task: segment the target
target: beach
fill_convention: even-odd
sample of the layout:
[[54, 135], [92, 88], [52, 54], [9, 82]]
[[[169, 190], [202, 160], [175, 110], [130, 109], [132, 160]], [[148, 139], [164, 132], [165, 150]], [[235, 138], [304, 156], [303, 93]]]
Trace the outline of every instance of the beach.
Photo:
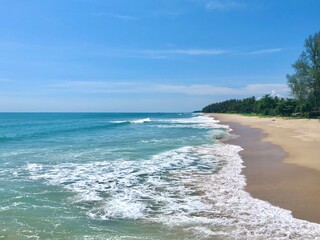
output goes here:
[[304, 119], [294, 119], [272, 118], [249, 117], [235, 114], [213, 114], [214, 118], [220, 120], [222, 124], [227, 124], [233, 129], [232, 136], [227, 142], [233, 144], [241, 146], [244, 150], [239, 153], [244, 161], [244, 166], [243, 173], [246, 178], [247, 184], [245, 188], [254, 198], [258, 198], [269, 202], [274, 205], [292, 211], [293, 216], [297, 218], [313, 222], [320, 223], [320, 147], [320, 124], [319, 120]]

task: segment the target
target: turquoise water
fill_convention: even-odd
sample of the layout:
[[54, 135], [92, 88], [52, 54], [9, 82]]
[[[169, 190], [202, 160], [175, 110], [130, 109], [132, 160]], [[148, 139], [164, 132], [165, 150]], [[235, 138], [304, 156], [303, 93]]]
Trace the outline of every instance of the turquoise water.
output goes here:
[[230, 129], [209, 116], [187, 113], [51, 113], [0, 113], [0, 239], [229, 239], [259, 237], [263, 239], [269, 236], [298, 238], [302, 236], [313, 238], [318, 237], [320, 226], [292, 218], [290, 212], [253, 198], [243, 190], [245, 179], [241, 174], [242, 161], [238, 154], [240, 147], [220, 143], [219, 139], [229, 135]]

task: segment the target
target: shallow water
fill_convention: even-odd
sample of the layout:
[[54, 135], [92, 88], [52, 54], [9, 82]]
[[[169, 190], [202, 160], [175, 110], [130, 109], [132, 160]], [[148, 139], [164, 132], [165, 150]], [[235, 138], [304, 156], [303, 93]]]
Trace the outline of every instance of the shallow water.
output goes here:
[[289, 211], [274, 207], [268, 203], [253, 198], [244, 191], [245, 179], [241, 174], [242, 160], [238, 154], [240, 147], [221, 143], [216, 139], [229, 135], [230, 127], [221, 125], [212, 118], [198, 114], [180, 113], [165, 114], [123, 113], [31, 113], [1, 113], [0, 121], [0, 239], [171, 239], [319, 239], [320, 225], [294, 219]]

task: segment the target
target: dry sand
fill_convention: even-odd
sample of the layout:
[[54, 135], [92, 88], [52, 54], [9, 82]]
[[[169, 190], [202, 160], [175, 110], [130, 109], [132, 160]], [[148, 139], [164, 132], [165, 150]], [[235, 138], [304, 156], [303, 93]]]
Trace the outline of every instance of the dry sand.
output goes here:
[[270, 118], [249, 117], [233, 114], [213, 114], [215, 118], [219, 119], [222, 123], [228, 124], [235, 131], [231, 132], [238, 137], [229, 140], [230, 143], [239, 145], [245, 149], [239, 154], [243, 157], [245, 167], [243, 172], [247, 179], [247, 183], [246, 190], [253, 196], [271, 202], [272, 204], [292, 211], [294, 216], [298, 218], [320, 223], [320, 120], [294, 119]]

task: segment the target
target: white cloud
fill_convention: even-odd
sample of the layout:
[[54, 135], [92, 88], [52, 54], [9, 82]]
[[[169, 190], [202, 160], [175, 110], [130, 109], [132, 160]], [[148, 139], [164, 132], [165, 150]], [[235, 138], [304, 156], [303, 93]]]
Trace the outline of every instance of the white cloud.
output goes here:
[[209, 10], [230, 10], [239, 9], [243, 9], [247, 6], [245, 4], [234, 1], [226, 0], [212, 0], [214, 1], [209, 1], [206, 5], [206, 9]]
[[70, 88], [68, 87], [75, 88], [83, 87], [87, 88], [91, 88], [110, 87], [117, 87], [126, 85], [130, 85], [133, 83], [123, 81], [119, 82], [113, 81], [74, 81], [68, 80], [70, 81], [60, 81], [59, 83], [52, 85], [52, 87], [63, 88]]
[[287, 95], [289, 89], [286, 84], [250, 84], [244, 87], [240, 88], [223, 87], [219, 87], [212, 85], [204, 85], [198, 84], [196, 85], [159, 85], [155, 86], [155, 90], [161, 92], [165, 92], [178, 93], [190, 95], [255, 95], [268, 94], [274, 92], [274, 91], [281, 95]]
[[126, 15], [118, 15], [112, 14], [114, 15], [110, 15], [113, 17], [124, 20], [137, 20], [137, 18], [135, 17], [130, 16]]
[[[260, 97], [266, 94], [270, 94], [284, 97], [288, 96], [288, 87], [284, 84], [250, 84], [243, 87], [239, 87], [217, 86], [213, 84], [159, 84], [160, 78], [156, 84], [154, 79], [149, 81], [139, 82], [117, 81], [60, 81], [53, 85], [27, 89], [16, 92], [0, 91], [0, 110], [3, 111], [165, 111], [190, 111], [201, 108], [209, 103], [207, 101], [221, 101], [232, 98], [241, 98], [253, 96]], [[134, 94], [133, 98], [126, 94]]]
[[253, 51], [249, 52], [248, 54], [254, 55], [267, 54], [275, 53], [280, 52], [284, 50], [283, 48], [272, 48], [270, 49], [265, 49]]
[[284, 96], [280, 94], [275, 90], [273, 89], [270, 94], [272, 97], [282, 97]]
[[232, 51], [225, 49], [204, 49], [193, 48], [189, 49], [152, 49], [130, 50], [123, 50], [117, 51], [112, 53], [108, 52], [108, 55], [113, 56], [123, 57], [136, 58], [157, 59], [167, 59], [174, 56], [211, 56], [226, 55], [232, 53]]
[[145, 50], [139, 51], [142, 53], [152, 55], [158, 55], [162, 56], [169, 55], [186, 55], [199, 56], [208, 55], [212, 56], [225, 54], [230, 52], [228, 50], [218, 49], [174, 49], [170, 50]]
[[225, 54], [229, 52], [228, 50], [218, 49], [178, 49], [169, 51], [168, 49], [167, 53], [175, 54], [190, 55], [218, 55]]
[[247, 86], [243, 89], [245, 93], [246, 92], [252, 93], [252, 95], [271, 94], [277, 93], [278, 96], [282, 96], [284, 97], [288, 96], [289, 90], [289, 88], [287, 84], [251, 84]]
[[114, 57], [140, 58], [149, 59], [166, 59], [171, 58], [177, 56], [186, 56], [193, 57], [210, 56], [212, 57], [217, 56], [221, 56], [258, 55], [273, 54], [278, 53], [284, 50], [283, 48], [258, 49], [257, 50], [245, 51], [231, 49], [213, 48], [171, 48], [167, 49], [127, 49], [109, 50], [106, 52], [100, 51], [93, 54]]
[[167, 59], [171, 57], [178, 56], [211, 56], [226, 55], [232, 53], [232, 51], [225, 49], [204, 49], [193, 48], [189, 49], [131, 49], [113, 50], [109, 50], [104, 52], [102, 51], [98, 52], [94, 52], [95, 55], [100, 55], [114, 57], [136, 58], [149, 59]]
[[224, 87], [219, 87], [212, 85], [203, 84], [185, 85], [176, 85], [160, 84], [162, 85], [157, 85], [153, 86], [153, 91], [157, 92], [168, 93], [175, 93], [191, 95], [210, 95], [212, 94], [217, 95], [215, 94], [221, 95], [234, 94], [236, 93], [235, 89]]
[[188, 85], [168, 84], [162, 84], [142, 82], [112, 81], [63, 81], [57, 84], [49, 86], [58, 91], [65, 91], [87, 93], [152, 93], [161, 93], [165, 94], [168, 93], [190, 95], [217, 95], [221, 96], [226, 95], [236, 95], [234, 96], [249, 95], [256, 96], [276, 92], [281, 96], [287, 96], [289, 90], [286, 84], [250, 84], [246, 86], [238, 88], [234, 87], [229, 87], [217, 86], [209, 84], [192, 84]]
[[60, 91], [74, 92], [87, 93], [121, 93], [136, 92], [137, 84], [135, 83], [123, 81], [61, 81], [57, 83], [49, 86], [50, 89], [54, 89]]

